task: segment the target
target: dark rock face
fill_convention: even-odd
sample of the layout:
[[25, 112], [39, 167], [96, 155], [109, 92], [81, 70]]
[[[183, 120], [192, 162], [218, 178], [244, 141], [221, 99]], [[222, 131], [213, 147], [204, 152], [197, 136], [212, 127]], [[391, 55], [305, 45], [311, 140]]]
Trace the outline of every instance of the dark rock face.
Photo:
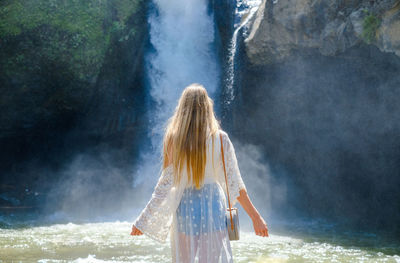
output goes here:
[[215, 110], [222, 120], [229, 122], [229, 114], [227, 114], [228, 108], [223, 104], [225, 96], [227, 96], [227, 90], [226, 92], [227, 82], [227, 67], [230, 54], [229, 48], [233, 33], [234, 29], [235, 15], [236, 2], [227, 0], [209, 0], [210, 13], [211, 11], [214, 17], [215, 31], [215, 49], [218, 56], [221, 67], [222, 76], [220, 80], [220, 86], [222, 87], [219, 95], [216, 99], [215, 106]]
[[400, 22], [400, 1], [332, 1], [328, 0], [302, 1], [280, 0], [276, 1], [264, 0], [252, 22], [241, 53], [241, 65], [237, 74], [241, 86], [237, 89], [238, 97], [234, 104], [233, 123], [237, 138], [251, 138], [249, 142], [261, 146], [272, 168], [275, 179], [290, 184], [286, 207], [275, 207], [275, 211], [287, 214], [290, 207], [294, 207], [294, 214], [326, 219], [371, 229], [387, 229], [393, 234], [400, 232], [400, 195], [397, 188], [400, 184], [400, 105], [400, 60], [399, 56]]
[[239, 138], [250, 138], [249, 143], [261, 146], [271, 165], [275, 179], [293, 181], [293, 186], [289, 191], [286, 207], [275, 207], [275, 211], [285, 214], [288, 207], [295, 207], [297, 212], [316, 218], [322, 217], [330, 220], [348, 223], [366, 228], [389, 229], [394, 233], [399, 232], [400, 214], [400, 193], [397, 188], [400, 184], [400, 107], [398, 102], [400, 98], [400, 58], [370, 45], [360, 45], [336, 56], [324, 56], [317, 50], [304, 49], [300, 52], [293, 53], [285, 62], [261, 66], [255, 66], [248, 61], [240, 73], [242, 80], [233, 115], [235, 135]]
[[[145, 101], [142, 69], [144, 48], [147, 42], [147, 3], [141, 0], [129, 1], [92, 1], [75, 2], [67, 1], [10, 1], [0, 6], [0, 90], [1, 94], [0, 107], [2, 113], [0, 119], [0, 183], [6, 187], [26, 189], [36, 188], [38, 192], [50, 189], [53, 183], [61, 179], [59, 172], [78, 153], [87, 153], [93, 157], [106, 152], [113, 152], [107, 160], [120, 167], [132, 165], [132, 159], [136, 152], [136, 143], [146, 125], [143, 121], [143, 105]], [[125, 179], [129, 188], [130, 176], [128, 170]]]

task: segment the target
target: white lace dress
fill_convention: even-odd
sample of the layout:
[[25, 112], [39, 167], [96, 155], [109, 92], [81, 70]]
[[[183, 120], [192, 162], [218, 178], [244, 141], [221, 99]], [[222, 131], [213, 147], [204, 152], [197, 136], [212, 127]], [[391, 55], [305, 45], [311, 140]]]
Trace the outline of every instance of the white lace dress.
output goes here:
[[[222, 161], [219, 133], [214, 137], [214, 147], [212, 147], [212, 135], [207, 138], [207, 156], [204, 186], [200, 189], [193, 188], [186, 180], [182, 180], [179, 186], [173, 187], [173, 172], [172, 164], [163, 170], [149, 202], [133, 223], [142, 233], [155, 240], [164, 243], [170, 237], [172, 261], [184, 263], [201, 262], [213, 263], [222, 262], [233, 262], [231, 247], [228, 235], [225, 213], [227, 205], [225, 180]], [[222, 135], [225, 161], [231, 206], [236, 205], [240, 189], [246, 189], [240, 173], [233, 145], [226, 132], [219, 130]], [[182, 178], [186, 178], [185, 172]]]

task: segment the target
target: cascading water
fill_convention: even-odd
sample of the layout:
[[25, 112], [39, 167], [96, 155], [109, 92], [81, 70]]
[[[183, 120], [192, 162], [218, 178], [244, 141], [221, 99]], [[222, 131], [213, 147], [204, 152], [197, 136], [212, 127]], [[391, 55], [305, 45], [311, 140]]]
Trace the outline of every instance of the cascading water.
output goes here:
[[[160, 170], [160, 156], [162, 144], [162, 138], [166, 121], [172, 115], [182, 90], [191, 83], [196, 82], [203, 84], [212, 98], [215, 94], [219, 85], [220, 70], [214, 46], [214, 17], [207, 11], [208, 0], [194, 0], [190, 1], [178, 0], [154, 0], [149, 18], [150, 32], [150, 40], [154, 51], [147, 54], [146, 59], [146, 70], [149, 83], [149, 93], [155, 104], [148, 110], [150, 119], [149, 121], [151, 138], [150, 151], [142, 152], [140, 157], [141, 161], [134, 178], [134, 187], [141, 186], [142, 191], [148, 192], [152, 188], [151, 184], [144, 184], [145, 178], [155, 178]], [[235, 57], [239, 32], [253, 16], [261, 2], [260, 0], [237, 0], [235, 29], [229, 49], [230, 56], [228, 60], [227, 74], [228, 78], [227, 85], [228, 93], [224, 103], [229, 103], [233, 98], [234, 70]]]
[[[209, 14], [207, 9], [208, 1], [204, 0], [154, 0], [149, 20], [150, 28], [150, 40], [155, 52], [149, 52], [146, 57], [146, 69], [149, 82], [149, 92], [155, 104], [149, 109], [151, 136], [151, 151], [141, 154], [141, 164], [135, 176], [134, 186], [141, 185], [148, 176], [155, 178], [160, 168], [159, 162], [162, 145], [162, 138], [166, 121], [171, 116], [183, 89], [188, 85], [195, 82], [201, 83], [207, 90], [211, 98], [215, 95], [219, 81], [219, 67], [214, 49], [214, 20], [212, 14]], [[152, 184], [142, 184], [146, 187]]]
[[241, 29], [245, 27], [256, 12], [262, 0], [238, 0], [237, 3], [235, 12], [236, 14], [236, 19], [234, 27], [234, 31], [229, 47], [229, 53], [226, 78], [227, 91], [225, 103], [229, 104], [234, 98], [234, 92], [235, 70], [235, 61], [237, 48], [238, 36], [239, 32], [241, 32]]
[[[215, 95], [219, 81], [219, 68], [213, 48], [214, 25], [212, 16], [207, 13], [207, 0], [154, 0], [154, 8], [149, 18], [151, 39], [155, 52], [147, 54], [146, 61], [149, 84], [149, 93], [156, 105], [148, 110], [151, 117], [151, 145], [154, 151], [141, 155], [142, 164], [135, 177], [135, 186], [142, 184], [147, 177], [155, 178], [159, 167], [157, 163], [160, 150], [164, 123], [172, 113], [182, 89], [191, 82], [200, 82], [208, 89], [210, 96]], [[161, 244], [145, 236], [137, 236], [133, 237], [129, 235], [132, 222], [110, 222], [79, 224], [73, 223], [16, 227], [0, 226], [0, 262], [132, 262], [136, 263], [143, 262], [153, 263], [170, 261], [170, 243]], [[279, 222], [272, 223], [273, 234], [267, 239], [255, 236], [252, 228], [241, 228], [241, 241], [234, 244], [233, 256], [236, 263], [255, 262], [330, 262], [334, 260], [338, 262], [400, 262], [400, 246], [398, 241], [386, 241], [375, 234], [347, 231], [339, 233], [329, 224], [320, 226], [316, 220], [299, 226], [293, 223], [279, 233]], [[243, 7], [255, 7], [259, 1], [238, 2], [237, 19], [244, 23], [236, 23], [235, 29], [230, 48], [230, 65], [232, 81], [229, 87], [233, 90], [236, 46], [241, 30], [254, 11]], [[246, 165], [265, 173], [264, 169], [255, 164], [257, 157]], [[143, 207], [133, 200], [128, 204], [139, 209]], [[155, 185], [146, 181], [145, 187], [151, 188]], [[149, 189], [143, 188], [147, 194]], [[258, 180], [255, 175], [252, 180]]]

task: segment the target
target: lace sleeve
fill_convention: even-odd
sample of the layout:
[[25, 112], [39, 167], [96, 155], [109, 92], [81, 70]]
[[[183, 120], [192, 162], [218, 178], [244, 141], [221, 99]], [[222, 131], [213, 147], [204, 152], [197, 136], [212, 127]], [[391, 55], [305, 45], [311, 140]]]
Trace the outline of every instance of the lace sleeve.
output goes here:
[[141, 213], [133, 223], [142, 233], [155, 240], [164, 243], [169, 233], [172, 222], [173, 215], [172, 211], [173, 207], [173, 171], [172, 164], [162, 171], [162, 173], [155, 188], [151, 198]]
[[[232, 208], [237, 202], [237, 198], [240, 194], [240, 189], [244, 189], [247, 191], [244, 183], [242, 179], [237, 160], [234, 147], [227, 133], [221, 130], [224, 152], [225, 163], [228, 185], [229, 191], [229, 195]], [[225, 183], [225, 178], [223, 178], [223, 179]]]

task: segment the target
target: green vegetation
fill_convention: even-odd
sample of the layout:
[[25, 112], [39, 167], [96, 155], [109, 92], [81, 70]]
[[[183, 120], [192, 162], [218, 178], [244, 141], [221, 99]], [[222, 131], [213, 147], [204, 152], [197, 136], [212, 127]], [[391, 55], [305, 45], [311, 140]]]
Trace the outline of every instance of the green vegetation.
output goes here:
[[102, 65], [112, 37], [116, 37], [121, 41], [125, 41], [136, 34], [135, 28], [130, 28], [126, 26], [130, 19], [138, 10], [144, 0], [31, 0], [3, 0], [0, 4], [0, 35], [2, 50], [0, 66], [3, 67], [3, 73], [14, 75], [22, 74], [27, 67], [31, 70], [40, 66], [37, 61], [53, 61], [64, 65], [73, 73], [74, 77], [86, 82], [91, 82], [97, 75]]
[[363, 24], [363, 28], [362, 37], [366, 43], [370, 44], [376, 41], [376, 31], [377, 31], [379, 27], [381, 22], [379, 18], [377, 18], [374, 14], [370, 14], [367, 10], [365, 10], [366, 16], [364, 17]]

